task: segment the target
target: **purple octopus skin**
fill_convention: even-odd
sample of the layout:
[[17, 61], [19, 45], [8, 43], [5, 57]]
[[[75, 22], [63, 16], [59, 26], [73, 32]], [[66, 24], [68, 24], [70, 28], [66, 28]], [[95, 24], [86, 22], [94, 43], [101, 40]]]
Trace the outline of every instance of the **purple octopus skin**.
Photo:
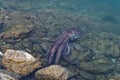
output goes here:
[[58, 37], [52, 44], [49, 50], [48, 51], [48, 63], [49, 65], [53, 63], [54, 64], [58, 64], [62, 56], [67, 55], [71, 52], [70, 46], [69, 45], [70, 41], [72, 41], [79, 38], [81, 32], [78, 30], [72, 28], [72, 29], [67, 30], [63, 32], [63, 34]]

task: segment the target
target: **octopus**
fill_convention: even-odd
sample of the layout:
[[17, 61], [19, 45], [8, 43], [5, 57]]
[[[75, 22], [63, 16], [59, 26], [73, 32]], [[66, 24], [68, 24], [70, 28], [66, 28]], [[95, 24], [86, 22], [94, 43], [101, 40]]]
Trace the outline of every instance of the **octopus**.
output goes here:
[[79, 38], [80, 36], [81, 31], [80, 31], [76, 29], [72, 29], [74, 28], [66, 30], [65, 30], [62, 35], [58, 36], [53, 42], [51, 46], [48, 51], [48, 62], [49, 66], [51, 64], [59, 64], [60, 59], [66, 55], [70, 54], [71, 53], [71, 49], [69, 43], [70, 43]]

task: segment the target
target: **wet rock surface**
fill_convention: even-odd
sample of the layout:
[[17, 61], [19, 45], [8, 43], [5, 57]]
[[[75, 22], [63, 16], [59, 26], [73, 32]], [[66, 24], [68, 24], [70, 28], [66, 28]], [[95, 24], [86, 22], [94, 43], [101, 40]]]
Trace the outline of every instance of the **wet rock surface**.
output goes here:
[[120, 78], [120, 73], [114, 73], [116, 74], [112, 74], [107, 77], [107, 80], [119, 80]]
[[5, 39], [8, 38], [17, 38], [21, 37], [25, 34], [28, 34], [31, 30], [32, 32], [33, 27], [34, 29], [33, 25], [23, 24], [25, 25], [21, 24], [19, 25], [18, 23], [15, 27], [11, 27], [11, 28], [5, 31], [1, 34], [1, 37]]
[[67, 80], [70, 74], [70, 72], [65, 68], [59, 65], [53, 65], [49, 66], [45, 68], [38, 70], [35, 75], [37, 76], [35, 77], [39, 79], [37, 80]]
[[18, 80], [22, 77], [18, 74], [14, 73], [7, 70], [4, 70], [0, 69], [0, 80]]
[[41, 66], [41, 62], [40, 62], [31, 55], [28, 53], [23, 51], [8, 49], [10, 50], [7, 50], [3, 56], [2, 62], [5, 67], [9, 70], [24, 76], [27, 75], [35, 69], [40, 67]]
[[81, 70], [80, 69], [78, 74], [83, 78], [89, 80], [95, 80], [96, 78], [94, 75], [88, 72]]
[[96, 60], [94, 60], [90, 62], [82, 62], [79, 64], [79, 68], [80, 68], [86, 71], [93, 73], [108, 73], [114, 70], [115, 69], [115, 65], [109, 60], [101, 58], [102, 59]]
[[91, 61], [95, 54], [93, 51], [88, 48], [85, 48], [80, 46], [81, 49], [77, 50], [73, 50], [70, 56], [69, 54], [68, 57], [63, 57], [66, 59], [64, 60], [72, 64], [76, 64], [76, 65], [81, 62], [86, 61]]

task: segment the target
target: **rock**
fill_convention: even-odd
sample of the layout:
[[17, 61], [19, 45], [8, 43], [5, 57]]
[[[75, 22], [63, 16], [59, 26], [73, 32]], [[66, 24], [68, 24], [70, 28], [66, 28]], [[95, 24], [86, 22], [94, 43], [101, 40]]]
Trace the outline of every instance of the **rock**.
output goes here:
[[94, 75], [96, 76], [96, 80], [106, 80], [106, 75], [109, 75], [107, 74], [97, 74], [99, 75]]
[[12, 49], [13, 47], [13, 45], [9, 44], [5, 44], [1, 46], [1, 49], [3, 53], [5, 53], [7, 49]]
[[116, 73], [108, 75], [107, 80], [120, 80], [120, 73]]
[[6, 28], [6, 24], [5, 23], [0, 21], [0, 32], [4, 31]]
[[115, 69], [115, 65], [109, 60], [105, 58], [100, 58], [102, 59], [95, 60], [88, 62], [83, 62], [79, 63], [79, 68], [86, 71], [93, 73], [107, 73], [113, 71]]
[[32, 31], [33, 27], [33, 25], [29, 24], [17, 24], [16, 26], [12, 27], [5, 31], [6, 32], [1, 33], [1, 37], [5, 38], [3, 39], [10, 38], [16, 38], [23, 37], [23, 34], [30, 33], [28, 32]]
[[3, 67], [1, 60], [2, 62], [3, 54], [0, 50], [0, 69], [4, 69], [4, 65]]
[[92, 49], [96, 55], [95, 57], [97, 57], [98, 53], [99, 55], [103, 55], [107, 57], [114, 58], [119, 58], [120, 56], [120, 50], [119, 46], [120, 48], [119, 41], [119, 36], [113, 35], [115, 34], [105, 33], [98, 33], [100, 34], [96, 33], [95, 34], [91, 33], [88, 33], [86, 36], [82, 37], [80, 41], [80, 45], [85, 46]]
[[[68, 62], [72, 64], [78, 64], [80, 62], [87, 61], [91, 61], [94, 55], [94, 52], [88, 48], [80, 47], [80, 50], [73, 50], [70, 56], [69, 54], [67, 58], [65, 55], [64, 59]], [[67, 65], [67, 64], [66, 63], [66, 65]]]
[[39, 60], [33, 57], [33, 56], [28, 53], [23, 51], [17, 50], [8, 49], [5, 53], [2, 60], [3, 65], [9, 70], [14, 72], [17, 73], [18, 73], [24, 76], [27, 75], [35, 69], [40, 67], [41, 66], [41, 62], [37, 61]]
[[40, 80], [67, 80], [69, 76], [70, 72], [65, 68], [59, 65], [52, 65], [50, 66], [49, 66], [45, 68], [38, 70], [35, 74], [36, 78], [38, 78]]
[[0, 56], [3, 56], [3, 54], [0, 50]]
[[4, 70], [0, 69], [0, 80], [19, 80], [21, 76], [18, 74], [11, 72], [7, 70]]
[[87, 80], [95, 80], [96, 78], [93, 74], [86, 72], [82, 70], [79, 70], [78, 74], [83, 78]]
[[116, 61], [116, 66], [115, 70], [116, 72], [120, 72], [120, 61], [118, 61], [120, 60]]

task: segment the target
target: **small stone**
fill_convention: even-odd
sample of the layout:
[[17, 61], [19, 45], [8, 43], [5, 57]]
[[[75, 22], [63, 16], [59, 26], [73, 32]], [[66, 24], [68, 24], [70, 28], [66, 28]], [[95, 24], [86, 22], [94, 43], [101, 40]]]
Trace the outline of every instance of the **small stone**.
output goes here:
[[95, 80], [96, 76], [90, 73], [86, 72], [82, 70], [79, 70], [78, 74], [84, 78], [84, 79], [89, 80]]
[[19, 80], [19, 78], [22, 77], [18, 74], [5, 70], [0, 69], [0, 80]]
[[59, 65], [53, 65], [49, 66], [45, 68], [38, 70], [35, 74], [36, 78], [38, 78], [40, 80], [67, 80], [69, 76], [69, 74], [70, 72], [65, 68]]
[[0, 56], [3, 56], [3, 54], [0, 50]]
[[118, 61], [116, 62], [116, 66], [115, 70], [116, 72], [120, 72], [120, 61]]
[[96, 76], [96, 80], [106, 80], [106, 75], [104, 74], [97, 74], [99, 75], [94, 75]]
[[4, 54], [6, 50], [9, 49], [13, 48], [14, 47], [10, 44], [6, 44], [5, 42], [5, 44], [1, 46], [1, 50]]
[[115, 73], [111, 75], [108, 75], [107, 80], [120, 80], [120, 73]]
[[24, 76], [27, 75], [35, 69], [40, 67], [41, 66], [41, 62], [37, 61], [39, 60], [33, 57], [33, 56], [28, 53], [23, 51], [17, 50], [8, 49], [3, 56], [2, 62], [3, 64], [7, 69], [16, 73], [18, 73]]

